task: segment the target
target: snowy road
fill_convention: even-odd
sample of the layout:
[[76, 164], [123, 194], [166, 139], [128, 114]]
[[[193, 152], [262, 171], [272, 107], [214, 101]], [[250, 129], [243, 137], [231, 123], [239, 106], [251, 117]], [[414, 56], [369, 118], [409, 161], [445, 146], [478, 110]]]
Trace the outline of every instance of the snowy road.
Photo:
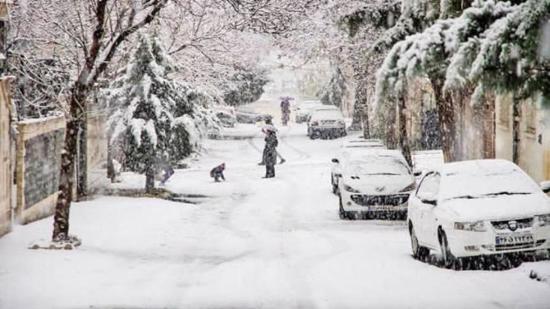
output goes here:
[[[311, 141], [304, 136], [305, 128], [296, 126], [291, 129], [282, 129], [279, 150], [289, 162], [277, 167], [277, 179], [261, 179], [264, 169], [257, 165], [263, 143], [262, 139], [210, 141], [207, 154], [189, 170], [179, 170], [167, 185], [169, 189], [183, 193], [198, 193], [217, 196], [197, 205], [175, 203], [162, 200], [101, 197], [92, 201], [75, 204], [71, 216], [72, 232], [83, 239], [83, 245], [76, 251], [35, 251], [25, 249], [28, 243], [51, 235], [51, 218], [26, 226], [20, 227], [0, 240], [0, 308], [366, 308], [465, 308], [550, 308], [550, 282], [530, 280], [529, 273], [532, 269], [550, 275], [550, 262], [524, 263], [521, 267], [507, 271], [452, 271], [421, 263], [410, 257], [409, 238], [403, 223], [375, 221], [341, 221], [337, 214], [337, 198], [331, 194], [329, 185], [330, 159], [339, 147], [339, 141]], [[212, 183], [207, 170], [224, 161], [228, 164], [227, 183]], [[142, 186], [143, 180], [127, 175], [125, 185]]]

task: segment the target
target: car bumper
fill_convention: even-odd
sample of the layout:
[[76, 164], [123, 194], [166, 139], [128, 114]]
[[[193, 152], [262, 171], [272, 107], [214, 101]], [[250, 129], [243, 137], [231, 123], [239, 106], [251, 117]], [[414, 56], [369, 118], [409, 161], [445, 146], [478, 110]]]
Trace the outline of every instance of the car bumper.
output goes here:
[[368, 195], [357, 193], [352, 193], [342, 190], [341, 194], [342, 200], [342, 206], [345, 211], [356, 212], [393, 212], [406, 213], [408, 206], [409, 192], [384, 195]]
[[300, 123], [307, 122], [308, 116], [306, 115], [297, 115], [295, 118], [295, 122], [298, 123]]
[[314, 135], [331, 134], [336, 135], [334, 134], [345, 135], [346, 131], [345, 127], [310, 127], [308, 131], [310, 135]]
[[[550, 227], [535, 227], [528, 230], [519, 230], [515, 232], [500, 232], [490, 229], [486, 232], [460, 231], [454, 231], [451, 233], [447, 233], [449, 244], [451, 251], [455, 257], [469, 257], [485, 255], [491, 255], [530, 252], [550, 249]], [[508, 243], [503, 243], [501, 239], [510, 239]], [[497, 236], [499, 240], [497, 243]]]

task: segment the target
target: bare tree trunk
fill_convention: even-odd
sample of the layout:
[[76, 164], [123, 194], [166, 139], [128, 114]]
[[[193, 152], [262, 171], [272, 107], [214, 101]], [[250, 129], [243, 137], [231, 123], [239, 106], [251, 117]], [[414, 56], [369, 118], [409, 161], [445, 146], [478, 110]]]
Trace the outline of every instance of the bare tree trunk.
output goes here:
[[445, 162], [452, 162], [457, 159], [456, 152], [456, 125], [454, 111], [452, 101], [448, 96], [443, 94], [443, 84], [439, 81], [432, 81], [432, 85], [437, 106], [439, 121], [442, 148]]
[[370, 130], [369, 113], [367, 104], [365, 104], [363, 108], [362, 120], [363, 132], [363, 136], [365, 139], [369, 139], [371, 137]]
[[520, 154], [519, 147], [520, 149], [520, 131], [521, 111], [521, 107], [518, 99], [514, 94], [512, 105], [513, 112], [512, 117], [512, 124], [513, 146], [513, 153], [512, 157], [514, 163], [519, 164]]
[[116, 179], [116, 173], [113, 160], [113, 153], [112, 155], [113, 149], [112, 151], [113, 146], [112, 146], [110, 141], [110, 137], [108, 137], [107, 150], [107, 176], [111, 181], [111, 183], [115, 183]]
[[70, 207], [73, 197], [72, 197], [75, 175], [75, 162], [77, 151], [77, 146], [79, 127], [79, 119], [84, 116], [84, 112], [85, 108], [87, 91], [86, 87], [82, 84], [76, 83], [71, 93], [69, 104], [70, 113], [67, 117], [66, 124], [65, 133], [64, 150], [61, 157], [61, 165], [59, 181], [59, 193], [55, 209], [54, 220], [54, 227], [52, 237], [53, 241], [68, 240], [69, 230], [69, 219]]
[[357, 97], [357, 93], [356, 91], [356, 96], [353, 108], [352, 118], [352, 122], [349, 128], [350, 131], [357, 131], [361, 130], [362, 116], [362, 105], [360, 101]]
[[409, 143], [408, 132], [407, 128], [406, 107], [406, 100], [404, 96], [400, 95], [398, 99], [398, 105], [399, 131], [399, 143], [403, 156], [411, 168], [413, 165], [410, 146]]
[[396, 131], [395, 127], [396, 121], [396, 107], [394, 107], [389, 109], [389, 114], [387, 118], [386, 127], [386, 144], [389, 149], [395, 149], [397, 145], [396, 136]]
[[88, 195], [87, 180], [88, 180], [87, 173], [87, 114], [84, 112], [82, 116], [78, 122], [79, 131], [78, 148], [78, 162], [77, 183], [77, 198], [80, 199]]
[[483, 158], [489, 159], [495, 159], [495, 138], [496, 132], [495, 109], [495, 96], [492, 94], [486, 96], [486, 103], [484, 104], [483, 119], [483, 140], [484, 138], [483, 147]]
[[155, 169], [151, 166], [149, 166], [146, 171], [146, 182], [145, 189], [146, 193], [152, 193], [154, 190], [155, 182], [154, 184], [155, 176]]

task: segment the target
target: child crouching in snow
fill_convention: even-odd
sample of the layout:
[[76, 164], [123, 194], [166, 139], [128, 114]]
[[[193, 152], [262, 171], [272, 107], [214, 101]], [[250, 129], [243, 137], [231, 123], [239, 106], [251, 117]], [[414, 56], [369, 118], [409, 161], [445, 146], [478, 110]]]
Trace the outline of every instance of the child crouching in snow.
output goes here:
[[214, 177], [215, 182], [220, 182], [220, 178], [224, 180], [225, 182], [225, 178], [223, 173], [225, 169], [225, 163], [220, 164], [222, 165], [217, 166], [210, 171], [210, 175], [213, 179]]

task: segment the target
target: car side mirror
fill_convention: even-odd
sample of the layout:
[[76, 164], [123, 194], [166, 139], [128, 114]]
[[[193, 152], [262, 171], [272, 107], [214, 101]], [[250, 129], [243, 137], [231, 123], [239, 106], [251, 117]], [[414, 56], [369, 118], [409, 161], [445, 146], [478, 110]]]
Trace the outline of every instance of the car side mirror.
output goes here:
[[550, 181], [544, 181], [540, 183], [540, 186], [543, 192], [546, 193], [550, 193]]
[[426, 199], [421, 199], [421, 202], [425, 204], [428, 204], [433, 206], [437, 206], [437, 201], [436, 199], [428, 198], [424, 198]]
[[334, 157], [331, 161], [334, 163], [338, 164], [339, 162], [339, 160], [335, 158]]
[[418, 197], [422, 203], [431, 205], [436, 206], [437, 206], [437, 198], [435, 195], [435, 194], [430, 193], [426, 193], [423, 195]]

